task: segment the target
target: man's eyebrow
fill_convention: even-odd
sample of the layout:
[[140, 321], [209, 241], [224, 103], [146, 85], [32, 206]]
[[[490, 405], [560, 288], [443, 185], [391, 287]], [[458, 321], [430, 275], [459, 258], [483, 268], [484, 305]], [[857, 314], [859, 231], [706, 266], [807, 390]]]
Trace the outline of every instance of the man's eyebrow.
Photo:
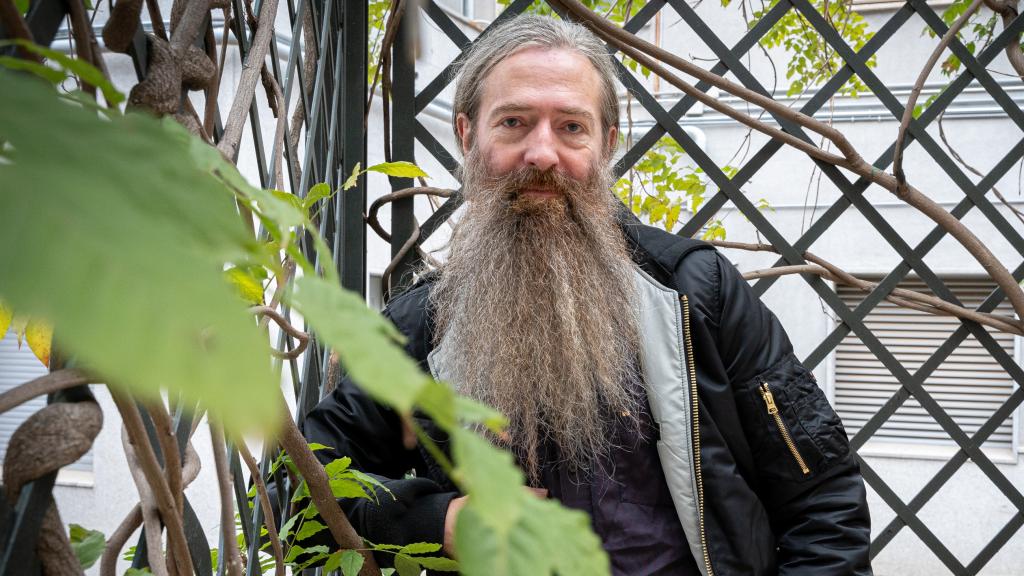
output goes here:
[[[511, 103], [500, 105], [494, 108], [490, 115], [491, 118], [510, 113], [517, 113], [528, 112], [534, 108], [525, 104]], [[583, 108], [570, 106], [556, 109], [557, 112], [561, 114], [582, 117], [590, 121], [594, 121], [594, 115], [589, 111]]]

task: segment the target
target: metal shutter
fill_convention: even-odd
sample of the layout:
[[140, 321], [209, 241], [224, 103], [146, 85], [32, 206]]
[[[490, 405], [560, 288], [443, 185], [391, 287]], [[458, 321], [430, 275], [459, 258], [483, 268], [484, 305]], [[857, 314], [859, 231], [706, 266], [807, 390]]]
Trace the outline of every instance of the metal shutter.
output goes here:
[[[18, 385], [42, 375], [46, 374], [47, 370], [24, 343], [19, 351], [16, 335], [10, 329], [0, 342], [0, 392], [4, 392]], [[0, 415], [0, 458], [4, 457], [11, 436], [20, 424], [32, 414], [46, 405], [46, 396], [36, 398]], [[88, 471], [92, 471], [92, 452], [91, 451], [66, 469]]]
[[[971, 436], [1013, 392], [1013, 380], [972, 334], [925, 381], [925, 387], [955, 422]], [[844, 338], [835, 351], [835, 404], [851, 437], [859, 431], [863, 426], [900, 387], [896, 379], [852, 332]], [[866, 316], [865, 323], [886, 347], [912, 375], [961, 323], [955, 318], [938, 316], [903, 308], [884, 300]], [[871, 438], [881, 440], [956, 445], [914, 397], [910, 397]], [[994, 284], [988, 279], [946, 278], [945, 283], [967, 308], [975, 308], [994, 290]], [[1004, 421], [985, 443], [985, 447], [1012, 448], [1013, 416]], [[857, 289], [840, 285], [837, 293], [851, 309], [863, 300], [865, 293]], [[1014, 355], [1014, 338], [1011, 334], [987, 330], [1012, 359]], [[931, 294], [923, 282], [916, 279], [906, 279], [899, 287]], [[1013, 308], [1005, 300], [994, 312], [1012, 317]]]

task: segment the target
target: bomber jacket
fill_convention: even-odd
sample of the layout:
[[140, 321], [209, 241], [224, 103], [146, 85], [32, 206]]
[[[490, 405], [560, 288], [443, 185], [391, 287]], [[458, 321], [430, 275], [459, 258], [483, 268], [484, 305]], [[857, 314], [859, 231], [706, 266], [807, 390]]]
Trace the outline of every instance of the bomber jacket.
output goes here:
[[[810, 372], [800, 364], [780, 323], [751, 290], [734, 266], [710, 245], [648, 227], [625, 213], [619, 221], [634, 259], [643, 337], [641, 363], [648, 400], [658, 431], [657, 447], [663, 469], [688, 546], [703, 575], [870, 575], [869, 549], [870, 523], [863, 482], [843, 426]], [[370, 399], [346, 378], [306, 416], [303, 430], [308, 439], [333, 448], [315, 453], [325, 463], [342, 456], [351, 456], [353, 467], [375, 475], [395, 494], [376, 503], [359, 498], [339, 501], [357, 532], [371, 541], [401, 544], [419, 541], [442, 542], [445, 512], [458, 491], [422, 447], [405, 448], [398, 416]], [[406, 351], [425, 369], [444, 379], [447, 355], [458, 353], [442, 343], [433, 348], [433, 325], [427, 297], [432, 284], [428, 278], [391, 301], [385, 314], [407, 338]], [[444, 449], [446, 437], [425, 417], [418, 422]]]

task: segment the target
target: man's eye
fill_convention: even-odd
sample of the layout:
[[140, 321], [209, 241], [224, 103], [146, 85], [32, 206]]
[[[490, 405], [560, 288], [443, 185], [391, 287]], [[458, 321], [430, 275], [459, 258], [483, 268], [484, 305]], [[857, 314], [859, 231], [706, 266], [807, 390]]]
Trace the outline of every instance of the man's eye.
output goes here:
[[581, 133], [583, 131], [583, 127], [581, 124], [573, 122], [575, 123], [570, 123], [566, 125], [566, 130], [573, 134]]
[[514, 128], [520, 125], [519, 119], [513, 118], [507, 118], [501, 121], [502, 126], [509, 128]]

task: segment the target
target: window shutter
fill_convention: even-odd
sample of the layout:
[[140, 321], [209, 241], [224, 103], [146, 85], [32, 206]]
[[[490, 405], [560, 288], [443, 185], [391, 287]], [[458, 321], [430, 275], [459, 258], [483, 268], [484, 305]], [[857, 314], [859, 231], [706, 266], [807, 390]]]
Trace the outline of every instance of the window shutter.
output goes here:
[[[19, 350], [16, 334], [10, 329], [0, 342], [0, 392], [4, 392], [32, 379], [46, 374], [47, 370], [39, 361], [24, 342]], [[0, 458], [5, 457], [10, 438], [19, 425], [34, 413], [46, 405], [46, 395], [36, 398], [0, 415]], [[80, 460], [65, 468], [73, 470], [92, 471], [92, 451], [89, 451]]]
[[[972, 334], [968, 336], [925, 382], [925, 388], [939, 404], [968, 435], [973, 435], [1013, 392], [1013, 382], [1008, 374]], [[897, 380], [854, 334], [850, 332], [836, 349], [835, 372], [835, 404], [851, 438], [901, 386]], [[864, 318], [866, 325], [912, 375], [961, 324], [957, 318], [933, 315], [897, 306], [884, 300]], [[956, 445], [912, 395], [871, 438], [876, 440]], [[995, 287], [988, 279], [946, 278], [945, 283], [967, 308], [976, 309]], [[1002, 422], [984, 445], [993, 448], [1008, 448], [1012, 446], [1013, 416]], [[863, 300], [867, 293], [841, 284], [837, 291], [844, 303], [853, 308]], [[1013, 358], [1014, 337], [1010, 334], [988, 329], [998, 344]], [[921, 280], [907, 279], [898, 286], [928, 294], [932, 293]], [[1005, 300], [993, 312], [1012, 317], [1013, 309]]]

